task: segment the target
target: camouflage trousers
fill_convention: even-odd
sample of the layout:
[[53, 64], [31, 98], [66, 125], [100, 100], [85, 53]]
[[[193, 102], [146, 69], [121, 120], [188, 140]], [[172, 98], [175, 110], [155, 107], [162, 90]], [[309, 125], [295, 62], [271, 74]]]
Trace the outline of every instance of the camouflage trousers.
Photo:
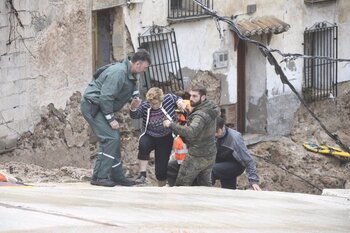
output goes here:
[[202, 157], [198, 157], [187, 155], [185, 159], [182, 163], [180, 167], [179, 172], [175, 184], [177, 186], [191, 186], [195, 179], [198, 186], [212, 186], [211, 177], [212, 168], [215, 162], [215, 154], [211, 155]]

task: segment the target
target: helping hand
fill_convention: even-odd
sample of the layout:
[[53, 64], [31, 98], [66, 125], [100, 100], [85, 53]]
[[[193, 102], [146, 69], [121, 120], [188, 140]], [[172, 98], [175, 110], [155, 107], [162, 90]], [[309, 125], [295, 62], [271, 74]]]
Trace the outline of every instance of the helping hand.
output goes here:
[[117, 120], [113, 120], [113, 121], [109, 123], [112, 129], [118, 129], [119, 128], [119, 124]]
[[164, 122], [163, 120], [163, 125], [165, 128], [169, 128], [171, 124], [171, 121], [167, 120], [165, 120]]
[[139, 97], [134, 97], [136, 98], [133, 98], [131, 103], [130, 106], [130, 110], [135, 111], [140, 105], [142, 101]]
[[185, 102], [183, 101], [178, 101], [177, 106], [181, 111], [187, 111], [187, 106]]
[[258, 191], [262, 191], [259, 185], [257, 184], [252, 184], [252, 186], [253, 190]]

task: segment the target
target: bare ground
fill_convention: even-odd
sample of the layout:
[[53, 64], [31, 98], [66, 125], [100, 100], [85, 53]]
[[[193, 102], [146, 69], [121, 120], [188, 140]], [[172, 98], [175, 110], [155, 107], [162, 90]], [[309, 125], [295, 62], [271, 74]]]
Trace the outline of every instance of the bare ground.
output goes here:
[[[11, 152], [0, 154], [0, 169], [9, 173], [26, 183], [55, 182], [70, 182], [89, 181], [98, 146], [79, 110], [80, 93], [75, 93], [68, 101], [65, 109], [56, 109], [53, 105], [49, 105], [41, 120], [36, 126], [33, 133], [24, 133], [18, 142], [18, 147]], [[262, 189], [267, 190], [320, 194], [323, 188], [350, 188], [350, 167], [348, 161], [340, 158], [309, 152], [302, 146], [305, 140], [338, 147], [302, 105], [295, 115], [294, 124], [291, 135], [287, 137], [282, 137], [276, 141], [261, 142], [249, 147], [250, 150], [256, 161]], [[350, 145], [350, 82], [338, 84], [338, 96], [335, 100], [329, 99], [310, 104], [311, 108], [331, 133], [337, 134], [343, 143], [348, 146]], [[138, 169], [137, 160], [137, 142], [138, 132], [131, 127], [131, 121], [128, 117], [128, 112], [127, 108], [117, 115], [122, 123], [121, 133], [122, 137], [122, 153], [126, 175], [131, 178], [136, 178]], [[155, 185], [153, 161], [151, 159], [148, 173], [150, 181], [145, 185]], [[243, 174], [238, 181], [238, 189], [244, 189], [249, 188], [246, 178]]]

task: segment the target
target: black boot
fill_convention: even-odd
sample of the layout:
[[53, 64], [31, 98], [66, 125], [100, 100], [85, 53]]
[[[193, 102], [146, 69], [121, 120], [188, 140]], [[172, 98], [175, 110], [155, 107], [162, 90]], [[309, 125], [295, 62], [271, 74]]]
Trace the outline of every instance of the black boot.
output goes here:
[[90, 183], [92, 185], [103, 186], [108, 187], [112, 187], [116, 186], [116, 183], [113, 181], [107, 178], [105, 179], [92, 179]]
[[135, 182], [124, 177], [125, 178], [119, 178], [121, 179], [114, 180], [114, 182], [116, 185], [125, 186], [131, 186], [135, 185]]

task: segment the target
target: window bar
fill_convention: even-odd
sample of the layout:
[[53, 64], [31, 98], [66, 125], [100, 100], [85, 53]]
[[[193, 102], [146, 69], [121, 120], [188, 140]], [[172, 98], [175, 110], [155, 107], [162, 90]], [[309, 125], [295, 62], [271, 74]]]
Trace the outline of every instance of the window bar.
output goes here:
[[164, 34], [162, 33], [163, 34], [158, 34], [157, 37], [159, 42], [158, 44], [159, 46], [158, 50], [160, 54], [161, 60], [160, 65], [162, 70], [162, 74], [163, 74], [161, 78], [162, 80], [162, 85], [164, 89], [165, 93], [168, 89], [167, 82], [167, 70], [165, 64], [166, 64], [166, 60], [164, 46], [165, 41], [163, 39]]
[[[148, 72], [149, 74], [150, 67], [147, 69], [148, 70], [143, 73], [143, 77], [146, 87], [148, 87], [147, 77], [146, 79], [147, 75]], [[140, 35], [139, 33], [138, 41], [139, 45], [142, 45], [143, 44], [143, 40], [140, 40], [144, 38], [140, 36]]]
[[[335, 57], [333, 58], [338, 59], [338, 42], [337, 44], [338, 38], [338, 26], [334, 26], [335, 36], [334, 42], [333, 42], [335, 45], [335, 50], [334, 48], [335, 53]], [[337, 80], [338, 74], [337, 76], [338, 72], [338, 61], [334, 61], [335, 67], [335, 98], [337, 95], [337, 84], [338, 78]]]
[[[317, 92], [316, 99], [318, 99], [320, 95], [321, 91], [320, 90], [320, 61], [321, 60], [317, 59], [317, 74], [316, 79], [317, 77], [317, 82], [316, 86], [317, 88]], [[320, 43], [321, 37], [320, 32], [318, 29], [316, 33], [317, 35], [316, 37], [317, 41], [316, 45], [317, 47], [317, 54], [315, 55], [319, 56], [321, 55], [320, 51], [320, 47], [321, 41]]]
[[[312, 59], [310, 59], [311, 61], [310, 67], [311, 73], [310, 72], [311, 88], [310, 86], [312, 93], [311, 91], [310, 100], [313, 101], [314, 99], [315, 91], [315, 87], [316, 83], [314, 79], [315, 73], [316, 75], [315, 68], [316, 64], [316, 60]], [[315, 32], [311, 32], [310, 35], [312, 38], [310, 48], [311, 46], [311, 51], [310, 55], [312, 56], [315, 55], [315, 46], [314, 48], [316, 41]]]
[[165, 48], [165, 51], [167, 51], [166, 55], [168, 63], [167, 61], [167, 65], [168, 75], [169, 76], [171, 91], [174, 91], [178, 89], [176, 85], [176, 77], [175, 73], [172, 68], [173, 61], [171, 58], [172, 51], [169, 47], [169, 43], [171, 43], [171, 34], [170, 32], [166, 34], [166, 43], [164, 44]]
[[152, 34], [147, 37], [147, 40], [150, 46], [150, 50], [152, 50], [153, 58], [155, 61], [154, 67], [155, 73], [154, 71], [152, 79], [153, 81], [152, 87], [153, 86], [159, 87], [159, 77], [161, 76], [161, 72], [159, 68], [159, 57], [157, 55], [158, 53], [155, 42], [152, 37], [153, 37]]
[[[152, 84], [152, 76], [154, 72], [154, 66], [155, 62], [151, 57], [152, 61], [152, 63], [148, 69], [148, 79], [146, 75], [145, 77], [146, 83], [146, 89], [148, 90], [149, 88]], [[143, 36], [142, 39], [143, 39], [143, 43], [147, 45], [147, 49], [150, 54], [151, 54], [151, 53], [149, 45], [147, 38], [148, 37]], [[148, 82], [149, 80], [149, 84]]]
[[[324, 59], [323, 60], [324, 81], [324, 90], [325, 88], [324, 95], [326, 97], [328, 97], [330, 92], [329, 91], [329, 81], [331, 78], [328, 74], [328, 68], [329, 64], [328, 60]], [[323, 34], [324, 41], [323, 44], [324, 55], [322, 56], [329, 56], [328, 51], [328, 46], [330, 41], [329, 38], [329, 28], [325, 28]]]
[[166, 59], [165, 54], [165, 50], [163, 48], [164, 38], [164, 34], [161, 34], [157, 35], [159, 42], [159, 48], [158, 50], [160, 54], [161, 60], [160, 65], [162, 70], [162, 74], [163, 74], [161, 78], [162, 79], [161, 81], [163, 86], [166, 91], [168, 91], [167, 80], [167, 75], [166, 62], [165, 64]]
[[[169, 64], [168, 62], [168, 66], [169, 76], [171, 72], [172, 73], [173, 73], [175, 77], [176, 77], [173, 67], [173, 60], [172, 58], [173, 50], [171, 49], [169, 44], [173, 43], [172, 42], [171, 36], [171, 32], [167, 34], [167, 39], [166, 48], [167, 46], [166, 50], [169, 51], [169, 55], [167, 55], [167, 56], [171, 62], [170, 61], [170, 66], [169, 68]], [[175, 87], [176, 89], [176, 80], [174, 80]]]
[[164, 88], [166, 83], [166, 71], [164, 65], [164, 60], [162, 46], [162, 42], [160, 39], [160, 35], [158, 34], [154, 35], [153, 34], [154, 41], [157, 41], [157, 48], [158, 64], [160, 72], [159, 81], [159, 86]]
[[[331, 92], [334, 96], [333, 88], [333, 84], [332, 86], [333, 81], [333, 77], [331, 73], [330, 72], [332, 64], [332, 62], [327, 60], [327, 77], [329, 77], [328, 79], [327, 86], [330, 94]], [[327, 49], [327, 53], [326, 53], [328, 57], [331, 57], [331, 53], [332, 37], [332, 29], [330, 28], [327, 33], [328, 38], [329, 42], [328, 40], [326, 51]]]
[[[320, 61], [321, 65], [321, 88], [322, 93], [320, 97], [321, 98], [323, 98], [325, 95], [326, 89], [325, 82], [326, 84], [325, 73], [325, 60], [323, 59]], [[326, 55], [325, 54], [324, 47], [325, 47], [326, 39], [325, 33], [325, 29], [322, 27], [320, 31], [321, 37], [321, 42], [320, 47], [322, 56]]]
[[170, 58], [172, 62], [171, 65], [171, 70], [174, 75], [176, 79], [177, 89], [180, 89], [180, 85], [179, 87], [178, 82], [179, 78], [178, 73], [176, 67], [177, 62], [175, 57], [175, 53], [173, 45], [173, 40], [172, 36], [174, 35], [174, 31], [172, 30], [170, 34], [169, 33], [170, 37], [169, 41], [168, 46], [169, 51], [171, 51]]
[[[176, 36], [174, 31], [172, 31], [172, 35], [174, 39], [172, 44], [175, 49], [176, 53], [174, 53], [174, 56], [176, 56], [176, 64], [175, 62], [176, 71], [178, 72], [177, 77], [179, 77], [181, 81], [181, 89], [184, 89], [183, 79], [182, 72], [180, 68], [181, 66], [179, 56], [178, 49], [176, 45], [177, 44], [176, 40]], [[180, 66], [177, 69], [176, 65]]]
[[[155, 53], [154, 44], [152, 42], [152, 38], [151, 40], [150, 36], [145, 36], [146, 40], [149, 47], [150, 52], [153, 56], [152, 57], [154, 64], [152, 66], [152, 72], [150, 76], [151, 84], [150, 88], [151, 87], [154, 85], [154, 80], [155, 82], [158, 76], [158, 69], [157, 64], [158, 62], [156, 58]], [[152, 83], [153, 80], [153, 85]]]

